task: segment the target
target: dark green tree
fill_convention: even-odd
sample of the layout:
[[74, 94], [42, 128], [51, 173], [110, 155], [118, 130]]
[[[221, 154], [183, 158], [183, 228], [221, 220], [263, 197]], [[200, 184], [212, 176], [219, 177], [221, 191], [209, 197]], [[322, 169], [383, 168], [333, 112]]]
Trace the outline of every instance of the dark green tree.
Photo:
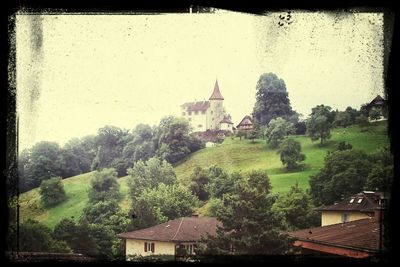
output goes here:
[[256, 102], [253, 109], [253, 114], [255, 121], [259, 123], [261, 126], [266, 125], [273, 119], [278, 117], [282, 117], [288, 119], [294, 113], [291, 107], [286, 88], [286, 86], [283, 80], [278, 78], [276, 74], [270, 73], [263, 73], [260, 77], [257, 83], [256, 90], [257, 90], [256, 97]]
[[68, 246], [66, 242], [55, 239], [52, 237], [52, 233], [50, 229], [44, 225], [32, 219], [28, 219], [19, 225], [19, 237], [20, 251], [27, 252], [56, 252], [71, 253], [72, 251]]
[[364, 115], [361, 115], [357, 117], [356, 118], [355, 122], [359, 125], [360, 129], [360, 131], [364, 132], [367, 128], [369, 124], [368, 118]]
[[345, 111], [341, 112], [338, 112], [335, 117], [335, 119], [333, 123], [334, 126], [338, 127], [343, 127], [345, 128], [352, 124], [352, 119], [351, 114]]
[[329, 106], [319, 105], [313, 108], [312, 107], [312, 112], [309, 116], [306, 123], [307, 127], [307, 135], [309, 135], [313, 141], [320, 139], [320, 145], [322, 145], [325, 141], [331, 137], [330, 131], [332, 127], [332, 123], [329, 120], [330, 112], [331, 108]]
[[235, 190], [233, 193], [225, 194], [223, 198], [223, 208], [217, 212], [217, 217], [224, 227], [218, 227], [216, 237], [209, 236], [201, 241], [205, 246], [200, 245], [196, 251], [199, 254], [236, 254], [240, 255], [271, 254], [273, 255], [285, 253], [289, 247], [289, 238], [285, 232], [286, 228], [285, 221], [282, 214], [273, 211], [272, 207], [275, 202], [276, 198], [270, 194], [271, 188], [270, 182], [267, 175], [262, 171], [252, 171], [245, 177], [239, 180], [235, 184]]
[[285, 217], [290, 229], [295, 230], [302, 229], [319, 226], [320, 224], [320, 215], [315, 210], [315, 206], [313, 205], [311, 197], [304, 191], [300, 188], [298, 182], [293, 186], [291, 187], [290, 191], [279, 196], [277, 200], [274, 204], [272, 209], [276, 212], [280, 212], [284, 214], [284, 218]]
[[117, 180], [117, 174], [115, 170], [111, 168], [107, 168], [109, 169], [104, 169], [100, 171], [96, 171], [93, 178], [91, 180], [91, 186], [89, 190], [89, 195], [88, 195], [90, 203], [96, 203], [100, 201], [115, 200], [120, 198], [119, 188], [119, 184]]
[[368, 175], [364, 188], [365, 190], [380, 191], [387, 193], [390, 193], [394, 176], [394, 161], [393, 156], [390, 151], [386, 147], [380, 151], [373, 154], [371, 156], [373, 162], [373, 166], [371, 171]]
[[381, 112], [379, 110], [373, 109], [369, 112], [369, 118], [372, 120], [379, 120], [381, 117]]
[[62, 202], [67, 198], [62, 181], [61, 177], [55, 177], [48, 179], [41, 182], [40, 188], [40, 192], [41, 200], [44, 206], [47, 207], [51, 207], [56, 205]]
[[306, 157], [305, 155], [301, 153], [301, 143], [292, 139], [287, 139], [285, 140], [284, 140], [280, 147], [279, 154], [280, 152], [280, 158], [283, 164], [286, 165], [288, 170], [294, 169], [298, 166], [298, 162], [303, 161], [304, 161]]
[[358, 110], [351, 108], [353, 107], [348, 106], [345, 111], [346, 112], [350, 115], [350, 119], [352, 125], [353, 123], [354, 125], [356, 117], [360, 115], [360, 112]]
[[314, 201], [317, 206], [324, 205], [330, 205], [336, 201], [362, 191], [364, 187], [367, 178], [372, 168], [371, 159], [365, 152], [354, 150], [345, 150], [343, 151], [337, 151], [327, 154], [323, 168], [315, 175], [310, 177], [310, 193]]
[[204, 169], [200, 167], [196, 167], [193, 172], [191, 176], [191, 180], [190, 189], [192, 193], [193, 194], [197, 196], [200, 200], [204, 201], [208, 200], [210, 195], [208, 191], [206, 189], [207, 184], [210, 182], [210, 176], [206, 169]]

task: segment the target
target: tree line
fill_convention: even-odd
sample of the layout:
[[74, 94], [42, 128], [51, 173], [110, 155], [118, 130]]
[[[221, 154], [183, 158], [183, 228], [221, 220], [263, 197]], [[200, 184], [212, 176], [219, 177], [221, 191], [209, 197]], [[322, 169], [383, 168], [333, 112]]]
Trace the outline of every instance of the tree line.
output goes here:
[[118, 177], [126, 175], [128, 169], [140, 160], [144, 161], [155, 156], [172, 164], [176, 163], [192, 152], [204, 147], [204, 142], [189, 133], [189, 124], [185, 119], [169, 116], [162, 119], [157, 127], [144, 124], [140, 124], [130, 131], [114, 126], [106, 126], [99, 129], [97, 135], [91, 135], [80, 138], [74, 138], [70, 140], [62, 147], [55, 142], [42, 141], [36, 144], [31, 148], [23, 150], [18, 157], [19, 192], [24, 192], [40, 186], [41, 182], [52, 177], [66, 178], [87, 172], [104, 168], [113, 168], [117, 171]]

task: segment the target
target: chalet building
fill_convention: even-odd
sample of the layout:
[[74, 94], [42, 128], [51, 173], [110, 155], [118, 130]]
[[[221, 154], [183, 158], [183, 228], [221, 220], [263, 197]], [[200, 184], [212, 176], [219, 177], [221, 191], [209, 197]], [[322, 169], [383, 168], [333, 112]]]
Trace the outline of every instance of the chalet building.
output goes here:
[[299, 249], [301, 254], [331, 254], [356, 258], [363, 258], [375, 256], [382, 250], [382, 239], [383, 227], [382, 223], [383, 215], [382, 211], [385, 198], [381, 192], [365, 191], [352, 196], [332, 205], [318, 210], [322, 212], [321, 216], [322, 226], [296, 231], [289, 233], [290, 236], [295, 239], [293, 246]]
[[237, 130], [249, 131], [253, 129], [253, 127], [252, 118], [248, 115], [246, 115], [237, 126]]
[[203, 132], [207, 130], [223, 130], [232, 131], [232, 124], [230, 117], [226, 114], [223, 106], [223, 102], [224, 98], [221, 93], [219, 88], [218, 81], [216, 80], [213, 92], [208, 101], [199, 101], [186, 103], [181, 106], [181, 113], [182, 117], [188, 119], [192, 128], [194, 132]]
[[367, 104], [366, 108], [369, 114], [372, 110], [376, 110], [379, 111], [384, 120], [386, 118], [387, 118], [388, 109], [387, 106], [387, 100], [383, 99], [380, 95], [378, 95], [368, 104]]
[[217, 226], [219, 223], [216, 218], [206, 217], [199, 217], [195, 215], [192, 217], [183, 217], [173, 220], [151, 227], [135, 231], [118, 234], [117, 236], [126, 240], [125, 244], [126, 256], [127, 261], [132, 256], [148, 256], [153, 255], [178, 256], [178, 248], [181, 247], [185, 248], [188, 254], [194, 254], [194, 248], [201, 237], [207, 235], [205, 234], [215, 235]]
[[384, 199], [383, 193], [379, 192], [367, 191], [362, 192], [354, 195], [347, 198], [342, 201], [318, 210], [321, 211], [321, 226], [347, 222], [362, 219], [368, 218], [374, 216], [376, 208], [380, 207]]

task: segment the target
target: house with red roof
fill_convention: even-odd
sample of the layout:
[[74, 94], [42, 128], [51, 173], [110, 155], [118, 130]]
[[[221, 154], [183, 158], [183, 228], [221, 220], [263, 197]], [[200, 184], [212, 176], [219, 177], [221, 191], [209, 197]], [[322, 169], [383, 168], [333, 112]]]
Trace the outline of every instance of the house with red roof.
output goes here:
[[382, 250], [383, 246], [383, 210], [385, 199], [382, 193], [370, 191], [363, 191], [334, 204], [318, 210], [322, 212], [321, 218], [322, 226], [290, 232], [289, 234], [294, 240], [293, 247], [298, 249], [300, 254], [324, 254], [337, 255], [355, 258], [363, 258], [372, 257], [379, 254]]
[[207, 130], [224, 130], [232, 132], [233, 128], [230, 116], [226, 114], [223, 106], [223, 102], [224, 98], [221, 93], [219, 88], [218, 81], [216, 80], [212, 94], [209, 99], [209, 101], [199, 101], [184, 103], [181, 107], [181, 116], [189, 120], [190, 124], [193, 129], [193, 132], [203, 132]]
[[186, 250], [188, 254], [194, 254], [194, 249], [197, 243], [201, 238], [203, 236], [216, 234], [217, 225], [220, 225], [216, 218], [208, 217], [199, 217], [195, 215], [191, 217], [183, 217], [176, 219], [151, 227], [130, 232], [118, 234], [117, 236], [125, 240], [125, 248], [127, 261], [128, 259], [133, 256], [167, 255], [172, 256], [176, 256], [180, 247], [182, 247]]

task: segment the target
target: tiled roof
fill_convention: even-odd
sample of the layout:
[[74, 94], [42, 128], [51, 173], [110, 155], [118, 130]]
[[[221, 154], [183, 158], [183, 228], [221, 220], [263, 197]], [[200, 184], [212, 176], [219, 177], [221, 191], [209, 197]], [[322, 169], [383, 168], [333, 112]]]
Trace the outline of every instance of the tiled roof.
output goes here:
[[182, 105], [188, 112], [191, 111], [205, 111], [209, 108], [210, 104], [209, 101], [198, 101], [196, 102], [192, 102], [186, 103]]
[[213, 100], [215, 99], [220, 100], [224, 100], [224, 99], [221, 93], [220, 92], [218, 84], [218, 81], [216, 80], [213, 93], [212, 94], [210, 98], [209, 99], [209, 100]]
[[385, 103], [387, 101], [379, 95], [378, 95], [367, 105], [369, 106], [373, 105], [378, 104], [380, 105]]
[[[370, 212], [374, 212], [375, 209], [380, 206], [380, 200], [384, 195], [380, 192], [365, 191], [360, 193], [359, 193], [349, 197], [340, 202], [336, 204], [332, 205], [319, 209], [321, 211], [353, 211]], [[354, 199], [351, 203], [349, 202]], [[361, 198], [361, 202], [359, 202]]]
[[380, 222], [374, 217], [370, 218], [362, 219], [349, 222], [330, 225], [301, 230], [289, 233], [290, 236], [296, 239], [309, 242], [318, 243], [335, 246], [343, 246], [355, 249], [378, 251], [379, 250]]
[[181, 241], [183, 242], [196, 241], [200, 240], [201, 236], [206, 235], [208, 232], [211, 236], [216, 234], [216, 228], [217, 224], [219, 224], [216, 218], [206, 217], [183, 217], [173, 220], [151, 227], [131, 232], [121, 233], [116, 236], [127, 239], [140, 239], [144, 240], [165, 241]]
[[242, 120], [237, 126], [237, 127], [245, 125], [252, 125], [251, 117], [248, 115], [246, 115]]
[[220, 123], [224, 123], [233, 124], [229, 117], [224, 117], [223, 120], [222, 119]]

